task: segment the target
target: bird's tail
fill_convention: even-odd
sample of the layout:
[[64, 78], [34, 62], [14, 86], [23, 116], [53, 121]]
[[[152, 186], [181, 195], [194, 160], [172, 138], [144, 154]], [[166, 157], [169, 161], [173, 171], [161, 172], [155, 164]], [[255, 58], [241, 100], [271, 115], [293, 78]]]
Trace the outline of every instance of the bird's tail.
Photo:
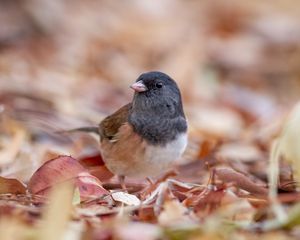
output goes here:
[[77, 132], [81, 132], [94, 133], [98, 135], [100, 135], [99, 130], [99, 128], [97, 127], [79, 127], [81, 128], [77, 128], [68, 130], [56, 131], [56, 133], [61, 134], [68, 133]]

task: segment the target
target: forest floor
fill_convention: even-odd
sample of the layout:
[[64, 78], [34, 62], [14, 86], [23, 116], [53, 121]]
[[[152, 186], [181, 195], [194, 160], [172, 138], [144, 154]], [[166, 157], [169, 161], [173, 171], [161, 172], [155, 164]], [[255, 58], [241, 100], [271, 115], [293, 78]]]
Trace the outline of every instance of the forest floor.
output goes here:
[[[159, 1], [90, 1], [76, 0], [69, 4], [65, 1], [21, 1], [16, 0], [0, 2], [0, 236], [0, 240], [21, 239], [196, 239], [300, 239], [300, 212], [298, 182], [300, 166], [299, 138], [300, 114], [299, 107], [294, 107], [300, 96], [300, 4], [293, 1], [262, 2], [258, 1]], [[117, 179], [105, 166], [101, 158], [98, 138], [85, 133], [60, 134], [60, 131], [85, 126], [96, 126], [103, 118], [131, 100], [133, 92], [129, 87], [143, 71], [161, 70], [176, 80], [182, 92], [184, 108], [189, 122], [189, 143], [183, 157], [175, 164], [176, 172], [152, 186], [149, 182], [131, 178], [126, 179], [127, 193], [123, 191]]]

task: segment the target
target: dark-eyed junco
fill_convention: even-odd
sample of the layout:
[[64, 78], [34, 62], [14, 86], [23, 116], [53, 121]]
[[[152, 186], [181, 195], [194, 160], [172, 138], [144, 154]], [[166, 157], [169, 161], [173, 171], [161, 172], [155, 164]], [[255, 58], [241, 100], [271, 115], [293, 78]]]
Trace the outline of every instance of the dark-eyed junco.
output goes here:
[[141, 178], [157, 176], [170, 168], [173, 162], [179, 158], [185, 149], [187, 144], [187, 123], [183, 109], [180, 91], [175, 81], [165, 74], [161, 72], [154, 71], [145, 73], [139, 76], [135, 83], [130, 86], [135, 92], [132, 102], [122, 107], [114, 113], [103, 120], [99, 125], [98, 132], [100, 136], [101, 146], [101, 154], [108, 169], [115, 174], [119, 176], [139, 177]]

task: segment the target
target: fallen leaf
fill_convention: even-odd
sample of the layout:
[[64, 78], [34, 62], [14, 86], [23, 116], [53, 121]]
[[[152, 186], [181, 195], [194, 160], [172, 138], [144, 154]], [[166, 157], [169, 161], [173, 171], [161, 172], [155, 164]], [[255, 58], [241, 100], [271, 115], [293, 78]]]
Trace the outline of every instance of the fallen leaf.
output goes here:
[[109, 192], [105, 189], [102, 187], [102, 183], [97, 178], [86, 172], [81, 172], [81, 174], [80, 172], [76, 178], [75, 183], [75, 185], [78, 187], [80, 194], [81, 201], [84, 200], [91, 198], [99, 197], [107, 195], [109, 195]]
[[110, 172], [108, 168], [104, 165], [100, 166], [87, 167], [89, 168], [87, 169], [90, 174], [96, 177], [101, 181], [103, 181], [103, 182], [108, 180], [112, 178], [115, 175], [111, 172]]
[[28, 186], [31, 193], [42, 195], [48, 195], [52, 187], [54, 187], [58, 184], [69, 181], [75, 184], [78, 189], [80, 193], [80, 201], [86, 200], [90, 198], [101, 197], [110, 193], [102, 187], [102, 183], [95, 177], [88, 173], [84, 167], [75, 159], [71, 157], [67, 156], [60, 156], [47, 162], [43, 165], [34, 173], [29, 182]]
[[4, 194], [8, 193], [15, 194], [26, 194], [26, 188], [24, 184], [23, 184], [19, 181], [15, 179], [11, 179], [2, 177], [0, 177], [0, 194]]
[[253, 194], [266, 195], [267, 195], [268, 191], [269, 190], [263, 187], [264, 186], [259, 185], [254, 182], [249, 178], [243, 174], [235, 171], [233, 169], [225, 168], [217, 168], [215, 172], [219, 179], [220, 179], [224, 182], [229, 183], [227, 182], [232, 182], [237, 185], [236, 186], [249, 192]]
[[221, 206], [222, 201], [223, 197], [227, 194], [223, 187], [218, 188], [217, 186], [210, 185], [207, 189], [204, 190], [197, 196], [192, 197], [185, 200], [185, 204], [188, 206], [189, 205], [194, 206], [195, 210], [196, 213], [200, 216], [204, 217], [213, 212]]
[[112, 197], [115, 201], [123, 203], [130, 206], [139, 206], [141, 203], [140, 199], [139, 199], [134, 195], [123, 192], [114, 192], [113, 194], [112, 192]]
[[79, 163], [87, 169], [89, 173], [96, 177], [101, 181], [105, 181], [113, 177], [114, 175], [114, 174], [110, 172], [103, 161], [102, 156], [99, 154], [95, 154], [97, 155], [88, 156], [84, 157], [79, 160]]
[[85, 167], [89, 167], [96, 166], [104, 165], [105, 164], [103, 160], [101, 155], [99, 154], [95, 154], [97, 155], [86, 156], [79, 159], [79, 163]]
[[254, 206], [252, 206], [248, 200], [249, 199], [246, 199], [240, 198], [229, 189], [227, 189], [223, 198], [222, 199], [221, 204], [222, 208], [220, 209], [222, 212], [226, 217], [235, 221], [251, 222], [253, 219], [254, 215], [256, 212]]
[[69, 156], [60, 156], [56, 158], [51, 160], [50, 160], [45, 163], [34, 173], [30, 179], [28, 184], [28, 188], [31, 193], [38, 194], [42, 191], [56, 184], [69, 180], [76, 178], [78, 174], [85, 171], [84, 167], [79, 164], [77, 160]]

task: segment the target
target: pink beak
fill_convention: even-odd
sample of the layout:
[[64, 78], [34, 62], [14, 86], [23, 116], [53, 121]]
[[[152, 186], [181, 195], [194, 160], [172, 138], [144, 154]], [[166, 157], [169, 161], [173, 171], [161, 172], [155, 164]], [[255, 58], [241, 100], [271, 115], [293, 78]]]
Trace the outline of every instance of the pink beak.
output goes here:
[[130, 86], [130, 89], [131, 87], [134, 91], [139, 92], [143, 92], [148, 90], [147, 88], [142, 81], [139, 81], [135, 83]]

